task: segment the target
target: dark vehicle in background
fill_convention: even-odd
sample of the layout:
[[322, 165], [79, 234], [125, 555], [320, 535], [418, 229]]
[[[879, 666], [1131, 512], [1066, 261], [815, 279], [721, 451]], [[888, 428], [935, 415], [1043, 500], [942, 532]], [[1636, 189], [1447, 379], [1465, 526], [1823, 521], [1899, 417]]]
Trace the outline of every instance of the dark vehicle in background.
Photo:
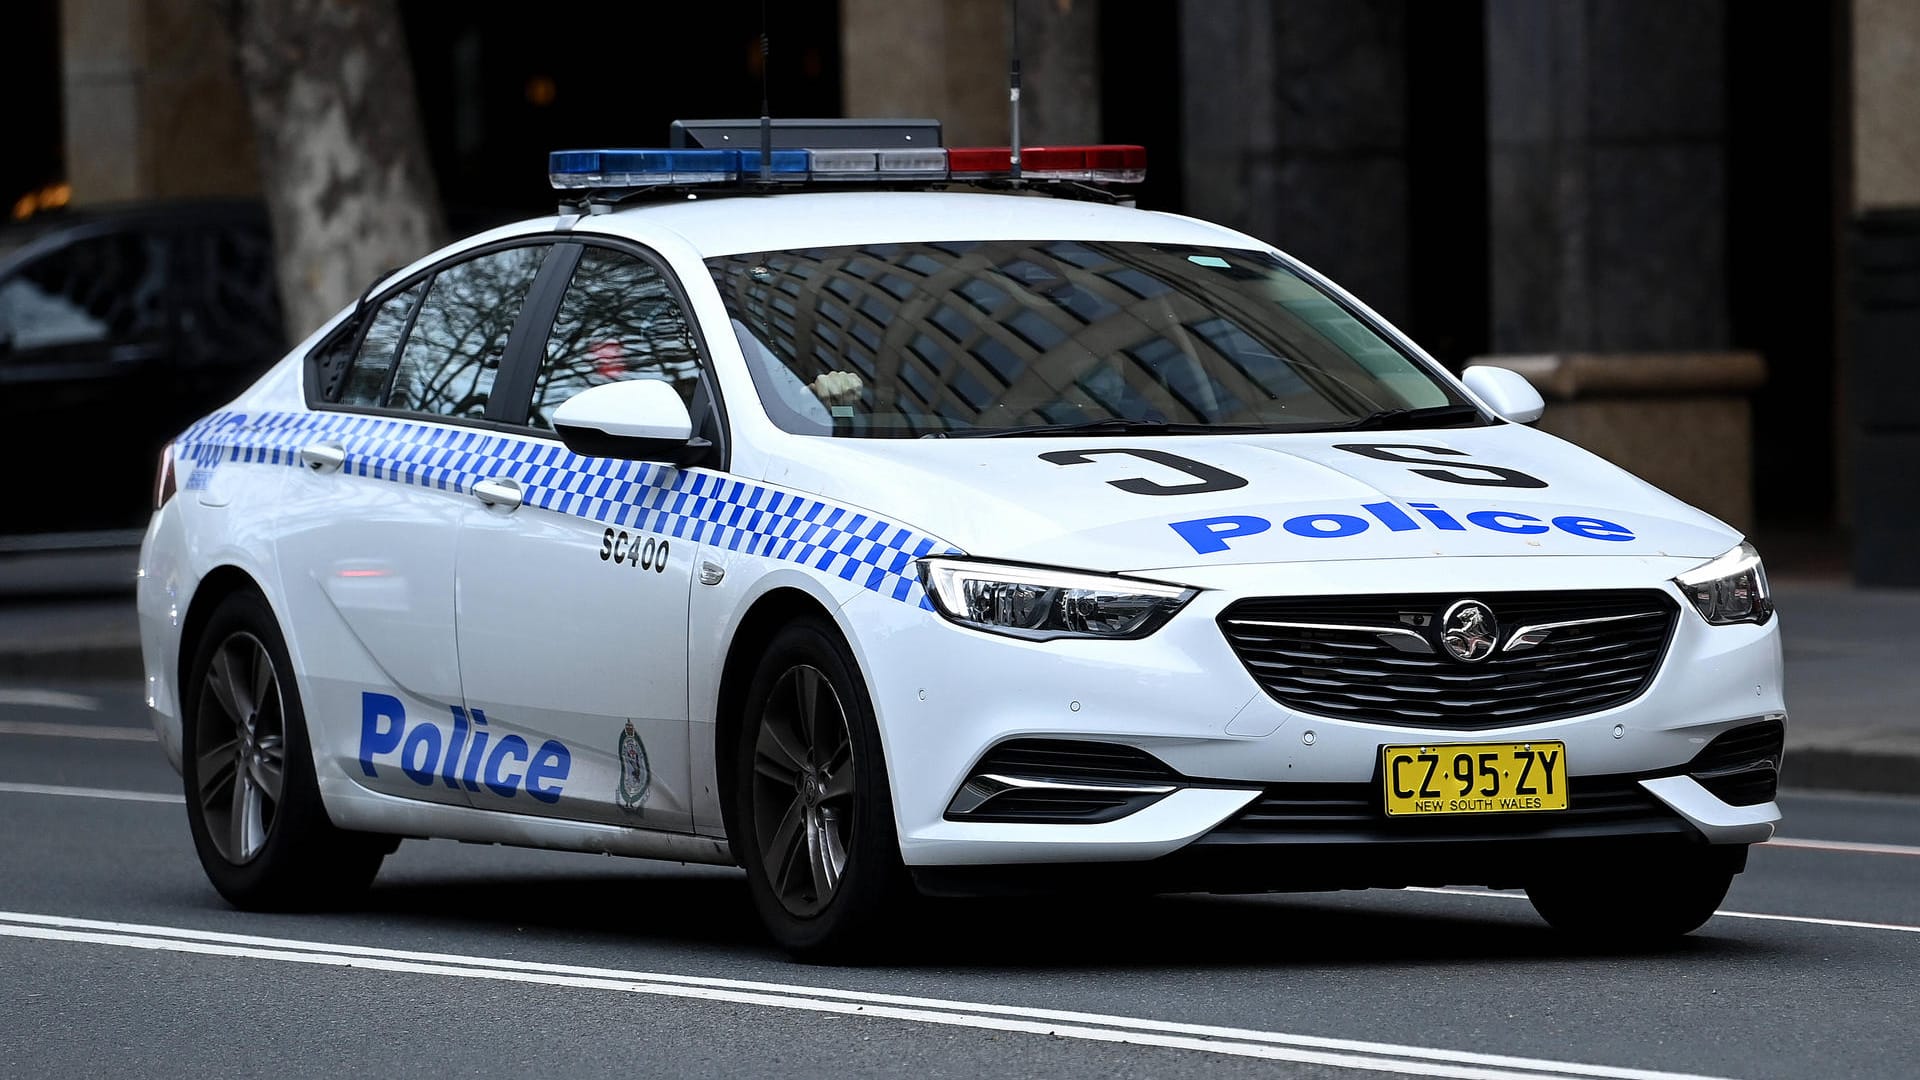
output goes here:
[[0, 431], [0, 453], [15, 466], [16, 485], [0, 523], [0, 535], [140, 528], [152, 510], [154, 463], [163, 445], [194, 419], [249, 385], [287, 346], [276, 290], [268, 219], [258, 202], [236, 200], [152, 203], [65, 213], [0, 227], [0, 397], [7, 419]]

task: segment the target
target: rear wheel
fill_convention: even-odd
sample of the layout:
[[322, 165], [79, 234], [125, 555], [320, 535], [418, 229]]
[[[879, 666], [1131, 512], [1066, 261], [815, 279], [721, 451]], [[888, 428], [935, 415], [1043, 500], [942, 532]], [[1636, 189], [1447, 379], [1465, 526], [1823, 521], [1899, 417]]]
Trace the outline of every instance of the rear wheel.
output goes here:
[[1736, 874], [1744, 867], [1745, 847], [1712, 847], [1704, 850], [1605, 860], [1528, 884], [1527, 895], [1538, 913], [1557, 930], [1597, 944], [1634, 947], [1654, 946], [1668, 943], [1704, 925], [1724, 899]]
[[747, 872], [755, 907], [775, 940], [802, 960], [852, 960], [868, 955], [882, 943], [898, 905], [911, 894], [900, 862], [889, 787], [870, 700], [852, 658], [834, 629], [809, 619], [784, 628], [771, 642], [751, 682], [735, 758], [734, 847]]
[[214, 887], [237, 908], [264, 910], [322, 906], [364, 890], [374, 876], [392, 841], [337, 829], [328, 818], [320, 799], [305, 722], [286, 649], [268, 605], [256, 594], [242, 592], [225, 598], [207, 622], [183, 687], [183, 770], [190, 828], [200, 861]]

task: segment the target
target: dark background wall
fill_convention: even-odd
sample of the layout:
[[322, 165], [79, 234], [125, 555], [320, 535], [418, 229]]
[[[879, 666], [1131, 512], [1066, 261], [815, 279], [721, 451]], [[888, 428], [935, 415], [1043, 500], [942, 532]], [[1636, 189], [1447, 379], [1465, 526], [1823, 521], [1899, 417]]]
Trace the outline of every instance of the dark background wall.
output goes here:
[[[572, 146], [663, 146], [670, 122], [683, 118], [759, 115], [761, 98], [760, 5], [743, 3], [574, 5], [552, 17], [532, 17], [526, 4], [470, 3], [454, 5], [416, 1], [401, 4], [415, 68], [423, 121], [450, 222], [457, 230], [546, 208], [554, 202], [544, 169], [548, 151]], [[779, 116], [841, 116], [839, 29], [835, 0], [786, 0], [766, 5], [770, 43], [769, 94]]]
[[[1140, 204], [1224, 221], [1277, 244], [1340, 280], [1450, 365], [1497, 352], [1752, 349], [1766, 357], [1769, 381], [1754, 400], [1753, 486], [1763, 526], [1829, 529], [1846, 514], [1836, 484], [1848, 420], [1840, 392], [1850, 195], [1850, 32], [1862, 4], [1784, 6], [1715, 0], [1113, 0], [1021, 0], [1029, 87], [1041, 119], [1080, 140], [1144, 143], [1151, 161]], [[658, 144], [673, 118], [759, 113], [761, 3], [593, 5], [400, 0], [431, 157], [451, 227], [458, 232], [550, 208], [545, 153], [571, 145]], [[977, 132], [1004, 122], [1005, 30], [1002, 4], [982, 0], [787, 0], [765, 6], [772, 51], [768, 79], [776, 116], [836, 116], [863, 109], [924, 111], [945, 100], [953, 129]], [[0, 79], [14, 104], [0, 193], [10, 201], [74, 168], [62, 155], [63, 25], [109, 7], [80, 0], [20, 0], [10, 6]], [[945, 68], [876, 82], [848, 77], [859, 64], [900, 67], [894, 56], [913, 43]], [[906, 102], [848, 98], [850, 85], [931, 90]], [[1069, 67], [1081, 101], [1046, 96], [1049, 73]]]
[[2, 221], [20, 196], [63, 178], [59, 5], [58, 0], [16, 0], [6, 6], [6, 45], [0, 48], [0, 101], [8, 103], [6, 150], [0, 154], [0, 218]]

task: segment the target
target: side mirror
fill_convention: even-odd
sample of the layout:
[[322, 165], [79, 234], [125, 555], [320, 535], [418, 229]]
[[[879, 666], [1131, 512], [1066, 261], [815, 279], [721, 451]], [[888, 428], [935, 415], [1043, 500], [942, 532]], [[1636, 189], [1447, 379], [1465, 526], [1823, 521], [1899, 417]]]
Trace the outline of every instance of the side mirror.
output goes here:
[[700, 459], [712, 446], [706, 439], [693, 438], [690, 414], [675, 389], [663, 380], [641, 379], [607, 383], [589, 388], [564, 401], [553, 414], [553, 425], [567, 448], [582, 455], [671, 463], [679, 467]]
[[1523, 375], [1510, 369], [1489, 365], [1476, 365], [1466, 369], [1462, 379], [1467, 387], [1499, 416], [1516, 423], [1529, 424], [1538, 420], [1544, 412], [1544, 399]]

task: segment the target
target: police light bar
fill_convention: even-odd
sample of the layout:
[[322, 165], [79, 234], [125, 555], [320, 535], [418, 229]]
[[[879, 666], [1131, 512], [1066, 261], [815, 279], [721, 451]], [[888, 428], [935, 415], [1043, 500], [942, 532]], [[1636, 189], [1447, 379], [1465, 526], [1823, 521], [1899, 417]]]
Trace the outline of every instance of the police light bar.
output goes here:
[[[881, 182], [1012, 179], [1012, 148], [838, 148], [778, 149], [771, 151], [767, 179], [777, 182]], [[599, 190], [757, 183], [761, 178], [761, 154], [757, 149], [615, 149], [555, 151], [549, 157], [549, 182], [557, 190]], [[1034, 147], [1021, 149], [1022, 180], [1075, 181], [1096, 184], [1130, 184], [1145, 181], [1145, 148], [1128, 145], [1092, 145], [1073, 147]]]
[[[1144, 181], [1147, 156], [1143, 147], [1132, 145], [1093, 145], [1057, 147], [1023, 147], [1020, 152], [1023, 179], [1073, 180], [1097, 183], [1139, 183]], [[1010, 175], [1012, 148], [953, 148], [948, 152], [951, 178], [964, 179]]]
[[[614, 149], [558, 151], [549, 154], [549, 179], [555, 189], [608, 189], [728, 183], [739, 181], [743, 175], [759, 176], [760, 153], [734, 149]], [[805, 180], [809, 170], [806, 150], [776, 150], [771, 153], [771, 177], [781, 180]]]

